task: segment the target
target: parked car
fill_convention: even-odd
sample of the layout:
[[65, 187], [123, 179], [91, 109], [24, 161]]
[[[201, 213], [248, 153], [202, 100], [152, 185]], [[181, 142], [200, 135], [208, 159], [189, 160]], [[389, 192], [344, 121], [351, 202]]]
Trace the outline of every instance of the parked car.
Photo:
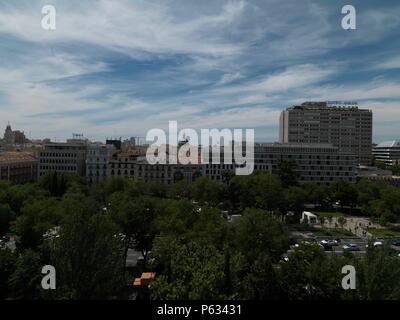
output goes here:
[[342, 248], [344, 249], [342, 250], [349, 251], [360, 251], [360, 248], [355, 244], [351, 243], [346, 245], [345, 244]]
[[320, 243], [323, 245], [336, 246], [338, 245], [338, 241], [336, 240], [322, 240]]
[[[378, 247], [383, 245], [383, 242], [379, 241], [375, 241], [373, 244], [373, 247]], [[367, 248], [370, 246], [367, 244], [366, 247]]]
[[400, 247], [400, 240], [395, 240], [392, 244], [393, 246]]

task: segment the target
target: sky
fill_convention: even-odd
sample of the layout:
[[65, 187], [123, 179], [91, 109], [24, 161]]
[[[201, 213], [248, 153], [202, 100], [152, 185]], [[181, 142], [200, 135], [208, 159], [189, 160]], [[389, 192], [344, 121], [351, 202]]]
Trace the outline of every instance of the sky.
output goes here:
[[[167, 129], [169, 120], [178, 121], [178, 128], [254, 128], [257, 141], [276, 141], [278, 137], [278, 121], [280, 112], [287, 107], [305, 101], [321, 101], [344, 100], [358, 101], [361, 108], [373, 109], [374, 115], [373, 137], [375, 142], [400, 138], [400, 0], [349, 0], [345, 1], [311, 0], [113, 0], [45, 0], [0, 0], [0, 132], [10, 122], [14, 130], [22, 130], [31, 138], [51, 138], [60, 141], [80, 132], [91, 140], [103, 140], [109, 137], [144, 137], [149, 130], [155, 128]], [[57, 9], [57, 29], [51, 31], [42, 29], [42, 6], [52, 4]], [[357, 30], [345, 30], [341, 27], [342, 7], [349, 4], [356, 8]]]

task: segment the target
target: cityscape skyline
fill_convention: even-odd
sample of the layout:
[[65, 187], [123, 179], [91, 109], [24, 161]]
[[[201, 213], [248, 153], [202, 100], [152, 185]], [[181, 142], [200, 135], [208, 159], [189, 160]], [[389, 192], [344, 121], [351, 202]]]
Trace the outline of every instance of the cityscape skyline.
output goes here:
[[398, 139], [397, 129], [400, 116], [400, 57], [397, 52], [399, 48], [400, 6], [394, 1], [382, 1], [379, 6], [373, 1], [352, 1], [357, 10], [357, 30], [343, 30], [340, 25], [343, 0], [332, 3], [313, 1], [255, 1], [212, 1], [199, 5], [194, 1], [155, 2], [133, 1], [87, 1], [83, 4], [76, 1], [52, 1], [58, 13], [57, 29], [51, 32], [40, 27], [41, 11], [44, 1], [20, 1], [16, 4], [1, 0], [0, 27], [0, 54], [3, 58], [0, 63], [0, 126], [5, 128], [8, 121], [31, 138], [69, 138], [73, 132], [82, 132], [92, 140], [103, 140], [111, 136], [118, 137], [143, 136], [152, 128], [167, 128], [169, 120], [177, 120], [181, 128], [255, 128], [256, 141], [278, 141], [279, 114], [283, 109], [304, 101], [357, 100], [361, 108], [370, 109], [375, 113], [373, 142]]

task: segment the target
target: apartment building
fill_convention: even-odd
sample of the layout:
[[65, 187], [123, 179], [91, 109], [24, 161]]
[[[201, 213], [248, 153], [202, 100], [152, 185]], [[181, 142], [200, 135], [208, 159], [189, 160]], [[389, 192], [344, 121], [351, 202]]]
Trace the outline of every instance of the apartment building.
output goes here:
[[363, 165], [369, 165], [372, 160], [372, 122], [373, 116], [371, 110], [363, 109], [359, 109], [356, 102], [305, 102], [305, 103], [288, 108], [282, 112], [280, 117], [279, 138], [279, 143], [331, 144], [339, 148], [342, 152], [355, 154], [357, 163]]
[[383, 162], [387, 165], [391, 166], [392, 165], [400, 164], [400, 140], [395, 140], [391, 141], [386, 141], [374, 146], [372, 153], [373, 153], [374, 159], [375, 161], [379, 161]]
[[166, 163], [168, 164], [149, 164], [146, 159], [146, 157], [137, 155], [137, 152], [132, 152], [124, 153], [120, 152], [113, 155], [109, 163], [108, 177], [122, 177], [134, 179], [138, 181], [153, 182], [160, 182], [166, 184], [170, 184], [184, 179], [187, 183], [191, 183], [197, 176], [203, 175], [203, 165], [197, 164], [190, 165], [174, 164]]
[[[298, 174], [299, 178], [299, 182], [314, 182], [321, 185], [329, 185], [336, 180], [341, 179], [350, 182], [356, 182], [356, 159], [354, 154], [341, 152], [338, 147], [327, 144], [291, 144], [269, 143], [263, 143], [254, 145], [254, 170], [275, 172], [281, 160], [290, 161], [295, 163], [295, 170]], [[193, 182], [198, 176], [206, 176], [213, 180], [224, 181], [228, 174], [235, 174], [235, 170], [238, 165], [232, 159], [232, 163], [226, 163], [223, 158], [223, 150], [221, 147], [220, 152], [220, 156], [210, 156], [208, 164], [203, 161], [198, 164], [187, 164], [189, 165], [166, 163], [168, 164], [149, 164], [145, 157], [139, 157], [133, 154], [120, 153], [114, 155], [109, 167], [109, 176], [127, 177], [148, 182], [161, 182], [166, 184], [170, 184], [182, 180], [188, 183]]]
[[106, 180], [108, 176], [108, 167], [112, 157], [116, 152], [116, 147], [112, 144], [92, 143], [88, 145], [86, 164], [86, 170], [87, 180], [88, 184], [97, 184], [102, 182]]
[[50, 142], [45, 143], [42, 150], [39, 155], [39, 177], [50, 171], [55, 171], [61, 173], [65, 172], [82, 176], [86, 176], [86, 166], [87, 144], [87, 140], [77, 139], [70, 139], [62, 143]]
[[36, 180], [37, 179], [38, 161], [32, 154], [25, 152], [0, 152], [0, 180], [4, 180], [13, 183], [24, 183]]

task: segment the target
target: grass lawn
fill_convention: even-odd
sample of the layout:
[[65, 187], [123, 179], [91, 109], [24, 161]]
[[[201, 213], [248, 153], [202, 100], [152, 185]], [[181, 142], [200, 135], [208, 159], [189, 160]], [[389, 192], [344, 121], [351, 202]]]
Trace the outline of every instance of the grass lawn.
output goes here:
[[323, 236], [342, 237], [347, 237], [354, 236], [354, 234], [347, 230], [340, 228], [330, 229], [325, 228], [321, 229], [314, 229], [313, 232], [315, 236]]
[[395, 230], [383, 229], [369, 228], [368, 231], [371, 234], [376, 237], [400, 237], [400, 231]]
[[326, 218], [330, 216], [335, 217], [345, 216], [344, 215], [344, 213], [340, 212], [321, 212], [315, 211], [313, 212], [319, 216], [325, 217]]

